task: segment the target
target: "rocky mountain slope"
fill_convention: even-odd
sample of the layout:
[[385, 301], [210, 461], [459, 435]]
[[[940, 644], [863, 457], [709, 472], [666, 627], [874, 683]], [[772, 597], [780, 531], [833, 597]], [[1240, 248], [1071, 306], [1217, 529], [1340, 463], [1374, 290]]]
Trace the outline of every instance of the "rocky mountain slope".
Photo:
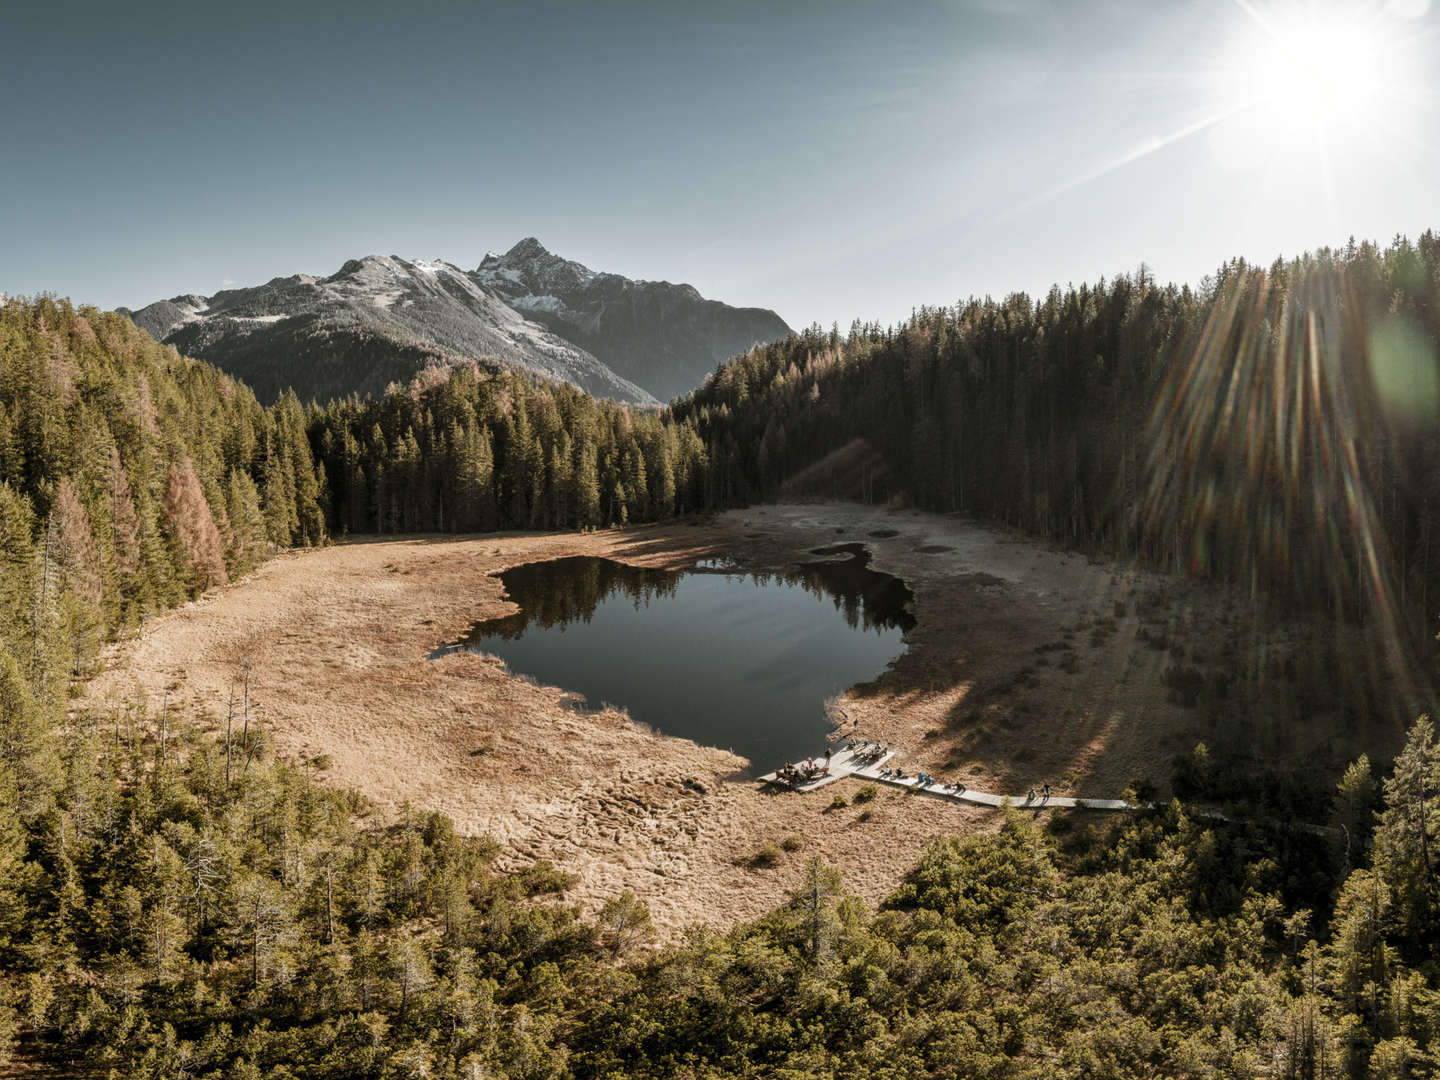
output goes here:
[[644, 405], [681, 395], [697, 387], [718, 362], [791, 332], [772, 310], [733, 307], [702, 297], [692, 286], [638, 280], [594, 271], [548, 252], [536, 239], [527, 237], [502, 256], [489, 255], [473, 273], [449, 263], [375, 256], [350, 261], [328, 278], [297, 275], [209, 296], [181, 295], [125, 314], [158, 339], [243, 379], [266, 401], [293, 387], [303, 400], [382, 392], [389, 383], [406, 380], [425, 366], [485, 356], [573, 384], [595, 395]]
[[242, 378], [266, 401], [292, 386], [303, 400], [382, 392], [388, 383], [407, 379], [428, 364], [450, 364], [467, 357], [489, 357], [573, 384], [597, 396], [644, 404], [657, 401], [646, 389], [618, 375], [584, 349], [574, 345], [517, 311], [472, 275], [446, 262], [409, 261], [394, 256], [373, 256], [348, 262], [326, 279], [302, 275], [274, 279], [258, 287], [222, 291], [212, 296], [182, 295], [127, 314], [153, 337]]
[[616, 274], [598, 272], [549, 252], [534, 237], [523, 239], [502, 256], [487, 255], [473, 276], [528, 316], [574, 344], [585, 349], [623, 377], [635, 381], [665, 401], [696, 388], [717, 364], [753, 346], [787, 336], [791, 329], [773, 310], [735, 307], [704, 298], [691, 285], [630, 279]]

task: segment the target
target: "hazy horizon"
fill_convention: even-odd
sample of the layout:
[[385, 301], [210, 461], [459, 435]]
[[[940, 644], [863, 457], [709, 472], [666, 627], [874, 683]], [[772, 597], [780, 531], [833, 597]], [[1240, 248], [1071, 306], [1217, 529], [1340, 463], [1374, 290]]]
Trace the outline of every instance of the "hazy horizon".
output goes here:
[[[13, 105], [0, 121], [12, 157], [0, 178], [7, 241], [0, 253], [0, 291], [50, 291], [105, 308], [337, 269], [346, 259], [372, 254], [444, 259], [466, 268], [532, 234], [556, 254], [631, 277], [685, 282], [728, 304], [773, 308], [793, 326], [901, 319], [915, 306], [1093, 280], [1148, 265], [1158, 279], [1193, 283], [1234, 255], [1262, 263], [1349, 240], [1415, 236], [1436, 224], [1431, 175], [1440, 161], [1437, 98], [1424, 73], [1440, 69], [1436, 14], [1425, 0], [1364, 4], [1193, 2], [1143, 6], [1029, 2], [919, 3], [902, 17], [869, 5], [741, 3], [699, 13], [638, 3], [431, 5], [412, 12], [362, 4], [339, 19], [276, 5], [202, 11], [152, 3], [132, 12], [75, 4], [70, 19], [19, 11], [7, 27], [16, 61], [0, 74], [0, 90]], [[1276, 59], [1271, 40], [1296, 53]]]

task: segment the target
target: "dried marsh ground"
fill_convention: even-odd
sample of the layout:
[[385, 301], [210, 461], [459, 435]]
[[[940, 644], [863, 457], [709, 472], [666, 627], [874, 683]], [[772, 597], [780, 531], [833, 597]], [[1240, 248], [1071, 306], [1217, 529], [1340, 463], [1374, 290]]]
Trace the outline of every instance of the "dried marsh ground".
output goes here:
[[[1216, 671], [1227, 671], [1217, 638], [1228, 616], [1223, 598], [1196, 599], [1161, 580], [1090, 561], [957, 518], [849, 505], [790, 505], [731, 512], [709, 523], [577, 534], [520, 534], [357, 541], [277, 558], [247, 579], [153, 620], [138, 641], [117, 646], [106, 671], [87, 686], [76, 707], [99, 712], [141, 694], [154, 710], [165, 694], [221, 727], [232, 685], [250, 659], [252, 718], [272, 733], [280, 753], [297, 759], [328, 755], [327, 780], [364, 791], [386, 815], [406, 804], [449, 813], [463, 831], [491, 835], [503, 844], [502, 866], [544, 858], [580, 877], [570, 896], [590, 906], [627, 889], [644, 899], [666, 939], [696, 920], [723, 927], [766, 911], [794, 885], [805, 857], [818, 853], [841, 870], [848, 886], [873, 903], [888, 893], [925, 845], [940, 834], [994, 828], [996, 813], [888, 791], [866, 805], [831, 806], [833, 796], [856, 793], [848, 781], [811, 796], [766, 792], [743, 776], [744, 761], [724, 751], [652, 733], [613, 709], [584, 714], [567, 707], [565, 691], [509, 675], [496, 660], [462, 652], [433, 661], [426, 654], [475, 622], [510, 610], [494, 572], [524, 562], [583, 553], [670, 569], [723, 553], [747, 569], [780, 569], [838, 541], [866, 543], [876, 568], [903, 577], [915, 593], [916, 626], [905, 654], [874, 681], [854, 688], [837, 703], [844, 729], [890, 742], [906, 764], [989, 791], [1018, 792], [1047, 781], [1062, 794], [1117, 795], [1137, 777], [1164, 787], [1173, 761], [1200, 737], [1219, 737]], [[1343, 724], [1322, 719], [1300, 739], [1271, 732], [1272, 753], [1328, 768], [1353, 749]]]

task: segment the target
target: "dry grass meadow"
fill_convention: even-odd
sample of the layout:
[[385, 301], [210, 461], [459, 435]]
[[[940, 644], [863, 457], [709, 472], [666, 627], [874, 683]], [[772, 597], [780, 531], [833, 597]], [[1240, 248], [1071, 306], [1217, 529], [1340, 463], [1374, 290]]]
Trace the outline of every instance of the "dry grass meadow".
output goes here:
[[[1163, 580], [1049, 548], [958, 517], [834, 504], [772, 506], [725, 514], [708, 523], [594, 532], [363, 540], [279, 557], [248, 578], [152, 620], [138, 640], [115, 646], [106, 671], [88, 684], [76, 707], [98, 713], [143, 696], [153, 715], [164, 697], [187, 704], [218, 729], [243, 662], [251, 661], [251, 716], [273, 734], [279, 753], [299, 760], [327, 755], [326, 780], [362, 790], [387, 817], [405, 804], [444, 811], [466, 832], [491, 835], [504, 845], [501, 866], [544, 858], [580, 876], [570, 897], [589, 906], [627, 889], [645, 899], [665, 940], [696, 920], [723, 927], [768, 910], [794, 885], [805, 857], [817, 853], [840, 869], [849, 887], [872, 903], [886, 896], [925, 845], [938, 835], [994, 828], [998, 814], [885, 791], [873, 804], [829, 810], [834, 793], [855, 794], [849, 780], [812, 796], [765, 792], [741, 773], [747, 763], [726, 752], [655, 734], [614, 711], [586, 715], [565, 707], [563, 691], [509, 675], [496, 661], [465, 653], [429, 661], [430, 649], [509, 607], [494, 572], [524, 562], [582, 553], [674, 569], [720, 553], [751, 569], [779, 569], [837, 541], [867, 543], [875, 568], [902, 576], [914, 592], [917, 624], [899, 661], [844, 696], [842, 729], [885, 740], [900, 750], [904, 763], [988, 791], [1017, 792], [1047, 780], [1062, 794], [1117, 795], [1138, 776], [1164, 785], [1172, 761], [1211, 726], [1166, 687], [1166, 670], [1226, 632], [1227, 603], [1190, 594]], [[1311, 732], [1303, 748], [1277, 742], [1272, 752], [1343, 761], [1348, 749], [1337, 730]], [[756, 868], [750, 859], [762, 846], [797, 836], [776, 866]]]

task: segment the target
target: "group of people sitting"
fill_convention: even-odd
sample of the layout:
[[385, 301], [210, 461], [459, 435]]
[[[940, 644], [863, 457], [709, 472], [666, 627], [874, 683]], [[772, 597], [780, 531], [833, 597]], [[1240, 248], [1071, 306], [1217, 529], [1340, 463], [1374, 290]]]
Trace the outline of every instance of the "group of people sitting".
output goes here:
[[778, 782], [794, 786], [800, 785], [827, 775], [829, 771], [828, 754], [825, 760], [810, 759], [794, 764], [787, 762], [775, 773]]

